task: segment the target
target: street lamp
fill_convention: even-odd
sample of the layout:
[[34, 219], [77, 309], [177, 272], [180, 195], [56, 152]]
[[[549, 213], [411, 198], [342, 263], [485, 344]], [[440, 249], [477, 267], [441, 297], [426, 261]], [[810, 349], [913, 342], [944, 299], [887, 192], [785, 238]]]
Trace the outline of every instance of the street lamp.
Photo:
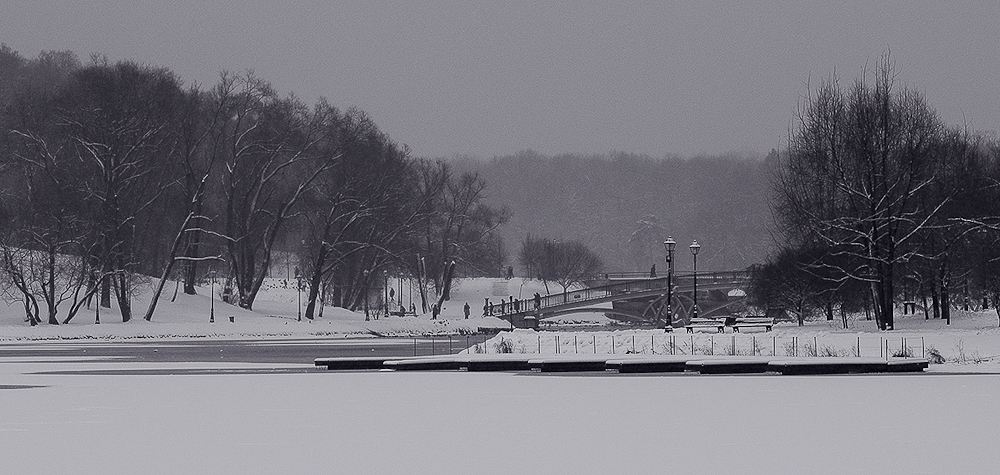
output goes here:
[[212, 270], [209, 272], [211, 281], [211, 290], [210, 295], [211, 293], [210, 316], [210, 323], [214, 323], [215, 319], [214, 304], [214, 299], [215, 291], [214, 293], [215, 281], [215, 272], [216, 271]]
[[300, 271], [297, 266], [295, 269], [295, 274], [297, 286], [297, 321], [301, 321], [302, 317], [301, 300], [301, 275]]
[[694, 283], [693, 288], [694, 292], [693, 303], [693, 311], [692, 318], [698, 318], [698, 302], [697, 279], [697, 255], [701, 247], [695, 239], [689, 247], [692, 253], [693, 257], [694, 267]]
[[666, 241], [663, 242], [666, 253], [667, 275], [667, 290], [666, 315], [665, 329], [672, 327], [672, 308], [671, 304], [672, 300], [672, 285], [673, 263], [673, 253], [676, 247], [676, 243], [672, 237], [668, 237]]

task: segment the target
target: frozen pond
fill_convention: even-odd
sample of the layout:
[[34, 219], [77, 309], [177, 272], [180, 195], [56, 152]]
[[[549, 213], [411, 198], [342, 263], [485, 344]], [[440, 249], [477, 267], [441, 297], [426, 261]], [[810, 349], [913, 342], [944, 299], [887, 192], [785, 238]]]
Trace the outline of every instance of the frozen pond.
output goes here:
[[[0, 360], [0, 396], [0, 441], [6, 449], [3, 464], [5, 473], [475, 473], [664, 473], [679, 469], [689, 473], [994, 473], [999, 460], [994, 447], [1000, 412], [994, 410], [1000, 374], [953, 374], [826, 376], [552, 375], [503, 373], [279, 372], [257, 374], [93, 375], [38, 374], [56, 370], [117, 369], [219, 369], [208, 363], [34, 362]], [[221, 368], [300, 368], [304, 365], [262, 365], [230, 363]]]

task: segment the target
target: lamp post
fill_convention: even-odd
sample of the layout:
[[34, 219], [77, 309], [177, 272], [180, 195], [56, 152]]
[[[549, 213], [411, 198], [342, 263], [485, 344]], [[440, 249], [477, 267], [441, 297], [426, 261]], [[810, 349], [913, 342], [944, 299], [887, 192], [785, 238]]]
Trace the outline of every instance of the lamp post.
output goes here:
[[211, 281], [211, 290], [210, 295], [211, 293], [210, 316], [210, 323], [214, 323], [215, 319], [214, 304], [214, 297], [215, 291], [214, 293], [215, 281], [215, 272], [216, 271], [212, 270], [209, 272]]
[[384, 282], [384, 298], [385, 316], [388, 316], [390, 311], [389, 304], [389, 295], [388, 278], [388, 274], [387, 270], [383, 270]]
[[693, 299], [693, 311], [692, 318], [698, 318], [698, 302], [697, 279], [697, 255], [701, 247], [695, 239], [689, 247], [692, 253], [694, 266], [693, 268], [694, 272]]
[[298, 267], [295, 268], [295, 273], [297, 288], [297, 321], [302, 321], [301, 296], [301, 274]]
[[666, 241], [663, 242], [666, 253], [667, 277], [667, 293], [665, 329], [672, 327], [672, 308], [671, 304], [672, 300], [672, 285], [673, 263], [673, 253], [676, 247], [676, 243], [672, 237], [668, 237]]

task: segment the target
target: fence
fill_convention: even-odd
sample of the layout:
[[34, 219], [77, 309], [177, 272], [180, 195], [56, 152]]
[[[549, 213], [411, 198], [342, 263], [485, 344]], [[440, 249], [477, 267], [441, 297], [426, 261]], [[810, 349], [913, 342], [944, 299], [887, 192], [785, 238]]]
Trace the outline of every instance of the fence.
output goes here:
[[[417, 338], [412, 338], [412, 350], [413, 356], [423, 356], [444, 355], [462, 353], [466, 352], [467, 349], [477, 347], [485, 348], [492, 335], [480, 334], [473, 335], [424, 336]], [[428, 349], [427, 341], [429, 340], [430, 344]]]
[[647, 333], [595, 334], [571, 334], [567, 333], [547, 335], [541, 333], [521, 335], [516, 334], [505, 334], [471, 345], [460, 352], [465, 353], [515, 353], [548, 355], [571, 354], [592, 354], [703, 355], [759, 356], [816, 357], [922, 357], [927, 355], [923, 337], [817, 337], [779, 337], [749, 334], [666, 334], [651, 332]]

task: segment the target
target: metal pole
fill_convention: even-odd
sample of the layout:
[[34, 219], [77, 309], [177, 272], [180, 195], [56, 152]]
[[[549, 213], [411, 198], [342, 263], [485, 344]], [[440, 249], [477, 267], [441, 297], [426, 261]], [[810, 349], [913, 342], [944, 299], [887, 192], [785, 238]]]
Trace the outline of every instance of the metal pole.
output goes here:
[[698, 301], [697, 278], [697, 252], [693, 256], [693, 318], [698, 318]]
[[210, 319], [210, 323], [214, 323], [215, 319], [214, 314], [214, 296], [215, 276], [214, 271], [211, 271], [211, 300]]
[[693, 287], [693, 318], [698, 318], [698, 302], [697, 279], [697, 256], [701, 246], [700, 246], [695, 239], [689, 247], [693, 256], [693, 276], [694, 280]]
[[667, 296], [666, 313], [665, 330], [672, 327], [672, 287], [673, 263], [674, 262], [673, 253], [677, 243], [669, 235], [668, 238], [664, 243], [666, 253], [667, 275]]

